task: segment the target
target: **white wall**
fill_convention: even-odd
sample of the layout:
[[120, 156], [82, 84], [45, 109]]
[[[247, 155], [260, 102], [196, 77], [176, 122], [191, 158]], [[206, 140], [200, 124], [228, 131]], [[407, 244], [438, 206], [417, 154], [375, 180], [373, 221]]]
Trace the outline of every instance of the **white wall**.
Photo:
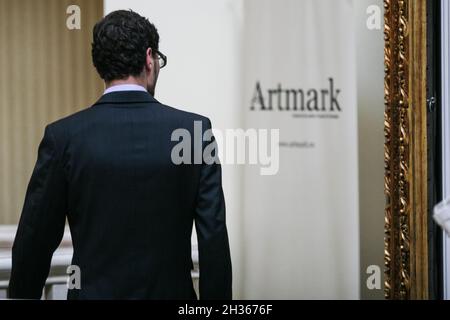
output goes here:
[[[368, 290], [366, 283], [367, 277], [366, 270], [369, 265], [376, 265], [380, 267], [383, 280], [384, 256], [384, 206], [385, 202], [384, 191], [384, 76], [383, 0], [354, 0], [355, 8], [354, 20], [356, 32], [356, 38], [358, 109], [359, 188], [360, 218], [361, 273], [361, 299], [384, 299], [383, 284], [380, 289]], [[369, 30], [366, 24], [368, 17], [366, 10], [371, 5], [377, 5], [381, 10], [381, 29]], [[385, 283], [382, 279], [381, 284]]]
[[[157, 99], [163, 103], [188, 111], [199, 113], [210, 118], [214, 127], [221, 129], [240, 127], [241, 101], [241, 35], [243, 12], [241, 0], [191, 0], [187, 1], [173, 0], [105, 0], [105, 13], [120, 9], [131, 9], [148, 18], [157, 28], [160, 35], [160, 51], [168, 56], [168, 64], [160, 73], [155, 95]], [[239, 166], [223, 165], [223, 184], [227, 209], [227, 218], [233, 266], [234, 297], [239, 298], [240, 286], [239, 269], [241, 265], [240, 252], [240, 197], [241, 193], [240, 180], [240, 170]]]

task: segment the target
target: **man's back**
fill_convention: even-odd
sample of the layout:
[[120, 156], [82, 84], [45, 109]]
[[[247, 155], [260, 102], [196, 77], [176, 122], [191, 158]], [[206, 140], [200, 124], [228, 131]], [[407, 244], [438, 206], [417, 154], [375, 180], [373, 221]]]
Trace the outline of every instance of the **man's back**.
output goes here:
[[190, 133], [192, 147], [203, 138], [194, 133], [195, 122], [201, 123], [202, 132], [211, 128], [208, 118], [178, 110], [162, 105], [146, 92], [126, 91], [106, 94], [93, 106], [48, 126], [39, 150], [38, 161], [28, 188], [24, 207], [13, 250], [13, 267], [10, 285], [10, 296], [38, 298], [48, 273], [51, 256], [61, 240], [66, 215], [70, 226], [74, 248], [73, 265], [77, 265], [81, 272], [81, 289], [72, 289], [67, 296], [71, 299], [195, 299], [191, 276], [191, 234], [194, 218], [198, 236], [200, 267], [200, 298], [231, 299], [231, 265], [225, 217], [225, 206], [221, 183], [220, 164], [175, 164], [172, 158], [174, 147], [179, 141], [172, 141], [172, 135], [178, 128]]

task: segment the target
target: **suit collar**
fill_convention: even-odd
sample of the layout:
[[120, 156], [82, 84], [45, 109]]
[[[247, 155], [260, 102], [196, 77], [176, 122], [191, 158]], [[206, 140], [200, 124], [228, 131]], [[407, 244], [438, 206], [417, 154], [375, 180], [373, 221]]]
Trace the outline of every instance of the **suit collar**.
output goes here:
[[147, 92], [139, 91], [120, 91], [108, 93], [102, 96], [94, 105], [111, 104], [118, 104], [118, 105], [122, 104], [127, 105], [131, 104], [154, 103], [159, 103], [156, 99]]

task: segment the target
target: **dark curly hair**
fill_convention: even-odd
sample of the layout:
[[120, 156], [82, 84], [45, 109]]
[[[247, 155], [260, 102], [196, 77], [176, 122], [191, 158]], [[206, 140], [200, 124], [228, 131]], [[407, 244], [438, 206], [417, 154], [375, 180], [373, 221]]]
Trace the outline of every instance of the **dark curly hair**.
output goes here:
[[159, 35], [157, 30], [153, 24], [147, 19], [132, 11], [120, 10], [109, 14], [97, 23], [94, 27], [93, 32], [92, 55], [93, 63], [102, 79], [108, 81], [124, 79], [130, 76], [139, 76], [142, 72], [146, 59], [146, 52], [148, 48], [152, 49], [154, 53], [159, 49]]

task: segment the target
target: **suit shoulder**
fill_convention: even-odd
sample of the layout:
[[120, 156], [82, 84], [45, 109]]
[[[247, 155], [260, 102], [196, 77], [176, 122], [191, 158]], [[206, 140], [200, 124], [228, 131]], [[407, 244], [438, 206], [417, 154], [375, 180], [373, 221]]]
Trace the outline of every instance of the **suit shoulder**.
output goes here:
[[187, 111], [182, 110], [177, 108], [162, 104], [161, 105], [161, 106], [165, 112], [177, 119], [186, 121], [187, 122], [200, 121], [206, 124], [210, 124], [210, 120], [208, 117], [195, 113]]
[[63, 126], [75, 121], [80, 120], [88, 114], [93, 110], [91, 107], [88, 107], [71, 114], [54, 121], [48, 124], [48, 126], [52, 126], [55, 127], [59, 126]]
[[66, 132], [70, 128], [84, 120], [89, 113], [93, 110], [90, 106], [81, 110], [64, 117], [54, 121], [48, 124], [46, 127], [48, 129], [59, 134]]

